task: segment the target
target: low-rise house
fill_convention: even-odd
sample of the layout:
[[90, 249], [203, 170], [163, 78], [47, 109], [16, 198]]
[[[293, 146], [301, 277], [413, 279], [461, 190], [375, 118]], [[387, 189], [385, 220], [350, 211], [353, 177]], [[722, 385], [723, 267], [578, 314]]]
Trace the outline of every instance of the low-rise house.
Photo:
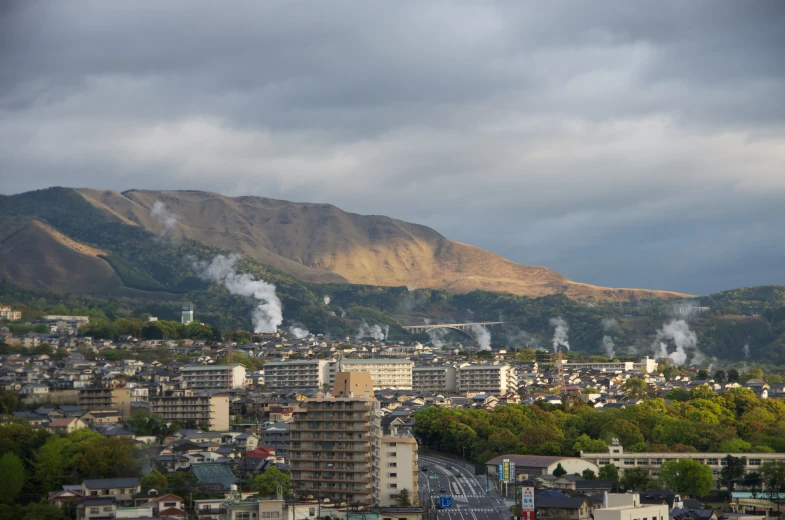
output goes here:
[[589, 520], [592, 516], [593, 509], [589, 500], [585, 496], [580, 496], [563, 498], [557, 497], [540, 496], [535, 498], [535, 507], [538, 519], [565, 520]]
[[95, 479], [85, 480], [82, 484], [82, 493], [86, 498], [95, 497], [112, 497], [122, 504], [132, 504], [132, 497], [141, 491], [141, 486], [138, 478], [113, 478], [111, 479]]
[[52, 433], [59, 434], [69, 434], [75, 431], [89, 427], [88, 424], [79, 418], [75, 417], [63, 417], [54, 419], [49, 423], [48, 428]]

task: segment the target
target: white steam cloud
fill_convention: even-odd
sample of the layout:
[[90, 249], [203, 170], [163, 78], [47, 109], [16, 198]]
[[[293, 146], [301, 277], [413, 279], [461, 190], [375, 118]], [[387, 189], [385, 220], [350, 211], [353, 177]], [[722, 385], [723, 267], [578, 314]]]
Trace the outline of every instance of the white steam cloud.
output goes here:
[[162, 227], [160, 235], [162, 237], [169, 235], [173, 230], [179, 221], [179, 217], [168, 209], [165, 203], [157, 199], [150, 211], [150, 216], [154, 218]]
[[297, 325], [293, 325], [289, 327], [289, 333], [296, 339], [300, 340], [309, 337], [310, 333], [305, 327], [301, 327]]
[[552, 343], [554, 352], [558, 352], [559, 346], [564, 347], [569, 350], [570, 348], [568, 340], [568, 335], [569, 327], [565, 320], [560, 317], [550, 319], [550, 325], [555, 327]]
[[[615, 357], [615, 345], [611, 336], [607, 334], [603, 336], [601, 345], [606, 355], [611, 359]], [[606, 318], [602, 320], [602, 324], [603, 330], [607, 331], [611, 331], [616, 329], [618, 325], [617, 321], [612, 318]]]
[[491, 350], [491, 334], [489, 330], [485, 327], [477, 324], [472, 324], [471, 329], [474, 334], [479, 346], [479, 350]]
[[[659, 358], [670, 358], [676, 366], [681, 366], [686, 363], [689, 351], [692, 351], [693, 357], [693, 364], [699, 364], [705, 362], [706, 358], [701, 352], [697, 350], [697, 337], [695, 332], [691, 331], [686, 321], [682, 320], [671, 320], [663, 325], [663, 327], [657, 331], [657, 338], [652, 346], [656, 356]], [[668, 351], [671, 343], [675, 346], [675, 350], [671, 352]]]
[[429, 337], [431, 343], [434, 347], [438, 348], [442, 348], [446, 343], [445, 338], [448, 332], [446, 329], [431, 329], [426, 331], [426, 333]]
[[363, 321], [359, 328], [356, 338], [357, 340], [361, 340], [365, 338], [370, 337], [378, 341], [386, 340], [389, 333], [389, 325], [380, 326], [379, 324], [369, 325]]
[[323, 303], [326, 305], [329, 305], [331, 301], [331, 297], [328, 295], [324, 295], [323, 299]]
[[210, 261], [195, 262], [194, 266], [199, 277], [206, 280], [223, 284], [229, 293], [241, 296], [252, 297], [260, 301], [252, 314], [254, 333], [276, 333], [283, 320], [281, 300], [277, 297], [275, 285], [262, 280], [257, 280], [249, 273], [236, 273], [236, 265], [240, 258], [236, 253], [228, 256], [221, 255], [217, 256]]
[[749, 344], [745, 343], [745, 344], [743, 347], [744, 358], [747, 359], [749, 359], [750, 355], [750, 349]]

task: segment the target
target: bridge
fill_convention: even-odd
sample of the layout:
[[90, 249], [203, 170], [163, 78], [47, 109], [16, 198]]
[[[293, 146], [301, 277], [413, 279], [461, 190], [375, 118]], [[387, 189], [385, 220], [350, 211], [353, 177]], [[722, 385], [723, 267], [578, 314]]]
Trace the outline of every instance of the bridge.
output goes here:
[[471, 333], [472, 329], [477, 326], [481, 326], [487, 328], [492, 328], [496, 326], [505, 324], [501, 321], [496, 321], [494, 322], [457, 323], [439, 323], [415, 325], [405, 325], [401, 327], [409, 332], [416, 333], [426, 332], [437, 329], [452, 329], [463, 333], [470, 337], [473, 337]]

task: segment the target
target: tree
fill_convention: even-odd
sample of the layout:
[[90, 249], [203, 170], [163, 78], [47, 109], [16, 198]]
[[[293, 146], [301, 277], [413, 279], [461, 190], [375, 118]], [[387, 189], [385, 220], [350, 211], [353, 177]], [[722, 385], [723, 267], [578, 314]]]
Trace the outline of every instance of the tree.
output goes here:
[[251, 488], [262, 495], [272, 495], [276, 494], [280, 485], [284, 493], [291, 491], [290, 479], [289, 475], [285, 474], [276, 467], [270, 466], [262, 473], [254, 477], [251, 481]]
[[703, 384], [695, 387], [690, 391], [690, 400], [697, 399], [704, 399], [708, 400], [714, 395], [713, 390], [707, 385]]
[[615, 465], [611, 463], [603, 466], [599, 469], [599, 479], [603, 480], [607, 480], [611, 482], [613, 488], [618, 492], [618, 487], [619, 479], [618, 470]]
[[769, 492], [769, 496], [773, 498], [775, 494], [779, 495], [779, 493], [785, 485], [785, 463], [778, 461], [773, 462], [766, 462], [761, 467], [761, 471], [763, 482]]
[[576, 452], [600, 453], [607, 452], [608, 446], [606, 442], [600, 439], [591, 439], [587, 434], [583, 434], [578, 437], [573, 445], [573, 450]]
[[397, 499], [397, 505], [400, 507], [411, 507], [411, 503], [409, 489], [404, 488], [399, 491]]
[[626, 469], [622, 475], [620, 485], [623, 490], [641, 491], [651, 487], [652, 480], [646, 471], [641, 468], [633, 468], [629, 469]]
[[660, 479], [666, 487], [678, 493], [687, 495], [691, 497], [702, 497], [709, 493], [713, 486], [713, 479], [711, 467], [690, 459], [681, 459], [665, 462], [661, 468]]
[[726, 374], [724, 370], [717, 370], [714, 375], [713, 378], [715, 382], [721, 385], [723, 385], [727, 380]]
[[620, 387], [626, 396], [635, 399], [640, 399], [645, 398], [648, 394], [648, 388], [646, 382], [640, 378], [630, 378]]
[[755, 472], [745, 474], [742, 480], [743, 485], [749, 489], [750, 489], [753, 498], [757, 498], [757, 494], [760, 492], [763, 481], [762, 474]]
[[586, 468], [582, 473], [582, 477], [586, 480], [595, 480], [596, 476], [593, 470]]
[[689, 400], [690, 395], [684, 388], [676, 387], [671, 390], [665, 395], [666, 399], [677, 401], [685, 402]]
[[697, 379], [700, 380], [707, 380], [709, 379], [709, 375], [708, 371], [704, 369], [700, 369], [697, 374]]
[[743, 477], [745, 472], [746, 460], [744, 457], [735, 457], [729, 454], [725, 458], [726, 463], [721, 472], [721, 480], [726, 483], [727, 490], [731, 493], [734, 489], [734, 483]]
[[168, 487], [168, 482], [166, 476], [157, 470], [153, 470], [150, 474], [141, 478], [140, 482], [143, 488], [151, 488], [155, 489], [160, 492], [165, 492]]
[[739, 373], [737, 369], [733, 368], [728, 371], [727, 376], [727, 381], [731, 383], [737, 382], [739, 378]]
[[7, 503], [14, 503], [17, 497], [23, 488], [25, 480], [25, 474], [24, 465], [20, 459], [13, 453], [7, 452], [0, 459], [0, 501]]
[[559, 462], [557, 466], [554, 470], [552, 474], [557, 477], [559, 477], [566, 474], [567, 472], [562, 466]]

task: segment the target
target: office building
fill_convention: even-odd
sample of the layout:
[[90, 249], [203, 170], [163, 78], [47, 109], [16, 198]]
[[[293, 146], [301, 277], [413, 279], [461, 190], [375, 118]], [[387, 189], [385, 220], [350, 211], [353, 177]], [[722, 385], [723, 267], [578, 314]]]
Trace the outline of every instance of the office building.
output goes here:
[[194, 321], [194, 316], [193, 305], [187, 304], [182, 306], [181, 323], [187, 325]]
[[502, 395], [510, 391], [517, 391], [517, 378], [514, 371], [510, 365], [505, 363], [477, 364], [467, 364], [460, 365], [458, 369], [457, 381], [458, 391], [469, 395], [485, 394], [498, 395]]
[[299, 496], [326, 499], [333, 503], [349, 503], [368, 507], [379, 504], [379, 451], [381, 435], [381, 420], [378, 401], [374, 398], [371, 374], [364, 372], [338, 372], [331, 397], [308, 399], [302, 402], [290, 425], [290, 470], [293, 489]]
[[344, 372], [370, 372], [373, 383], [374, 390], [387, 389], [412, 390], [412, 373], [414, 362], [406, 359], [392, 359], [370, 358], [368, 359], [344, 359], [339, 362], [340, 370]]
[[263, 366], [263, 380], [266, 387], [273, 390], [296, 390], [321, 389], [330, 383], [330, 360], [290, 360], [269, 362]]
[[457, 370], [455, 366], [449, 365], [442, 365], [438, 366], [417, 366], [412, 369], [412, 389], [419, 392], [457, 392]]
[[80, 410], [87, 411], [94, 411], [117, 410], [124, 419], [131, 417], [132, 389], [124, 387], [115, 387], [107, 386], [105, 387], [95, 387], [83, 388], [79, 390], [77, 402]]
[[657, 360], [647, 357], [638, 362], [596, 362], [592, 363], [564, 362], [563, 365], [565, 369], [576, 370], [593, 370], [603, 372], [620, 373], [633, 371], [645, 373], [651, 373], [657, 371]]
[[237, 364], [232, 365], [188, 365], [180, 369], [180, 373], [188, 387], [194, 390], [227, 390], [244, 387], [246, 376], [246, 369], [243, 365]]
[[166, 422], [179, 421], [185, 423], [193, 421], [197, 426], [204, 427], [214, 431], [225, 431], [229, 429], [229, 396], [225, 394], [195, 394], [192, 389], [167, 390], [163, 395], [150, 398], [150, 411], [154, 414], [161, 414]]

